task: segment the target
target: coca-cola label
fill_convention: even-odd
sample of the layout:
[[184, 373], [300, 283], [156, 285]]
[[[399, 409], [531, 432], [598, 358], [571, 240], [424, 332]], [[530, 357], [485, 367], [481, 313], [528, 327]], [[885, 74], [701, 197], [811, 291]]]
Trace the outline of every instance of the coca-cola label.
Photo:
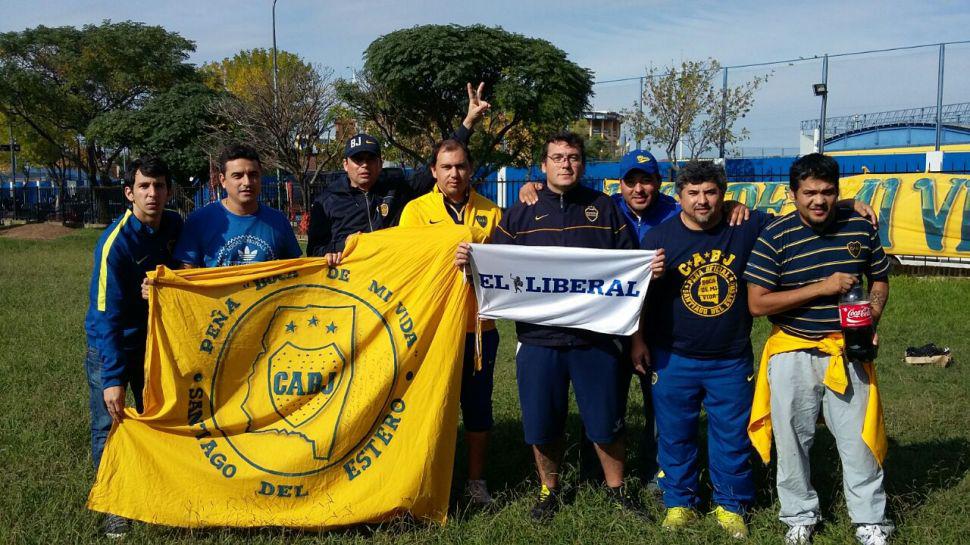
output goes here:
[[855, 303], [839, 304], [841, 328], [854, 328], [872, 326], [872, 315], [871, 306], [868, 301], [860, 301]]

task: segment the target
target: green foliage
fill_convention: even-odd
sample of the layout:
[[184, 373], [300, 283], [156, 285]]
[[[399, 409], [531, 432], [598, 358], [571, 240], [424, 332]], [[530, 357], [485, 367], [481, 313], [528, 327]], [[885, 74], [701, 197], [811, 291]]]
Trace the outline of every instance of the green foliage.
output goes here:
[[[0, 498], [0, 543], [98, 543], [100, 515], [85, 510], [84, 504], [95, 474], [91, 467], [87, 411], [88, 391], [83, 369], [84, 345], [83, 324], [93, 247], [100, 231], [83, 229], [63, 239], [47, 242], [0, 239], [0, 368], [0, 463], [7, 488]], [[970, 410], [970, 366], [963, 364], [970, 349], [965, 317], [970, 304], [970, 279], [893, 276], [891, 282], [892, 295], [880, 325], [879, 379], [890, 443], [885, 475], [891, 516], [899, 526], [894, 544], [959, 544], [970, 534], [970, 432], [965, 419]], [[510, 323], [500, 322], [501, 342], [496, 368], [494, 400], [495, 416], [487, 475], [498, 504], [483, 513], [459, 507], [452, 510], [445, 527], [402, 521], [362, 528], [319, 533], [272, 529], [180, 529], [137, 523], [124, 543], [235, 544], [520, 544], [734, 544], [708, 516], [696, 526], [676, 535], [661, 531], [658, 523], [615, 514], [596, 486], [580, 486], [576, 497], [547, 525], [532, 524], [527, 514], [537, 490], [531, 454], [523, 443], [515, 381], [515, 335]], [[829, 432], [820, 425], [812, 451], [813, 481], [819, 493], [826, 522], [814, 543], [837, 544], [852, 543], [852, 525], [845, 512], [837, 450]], [[755, 462], [757, 501], [751, 513], [751, 544], [781, 544], [784, 527], [776, 518], [778, 507], [773, 480], [774, 467]], [[905, 347], [932, 342], [951, 347], [958, 361], [947, 369], [906, 367], [899, 360]], [[644, 428], [638, 384], [631, 386], [628, 420], [628, 451], [636, 454]], [[567, 423], [566, 483], [577, 483], [576, 462], [580, 429], [574, 406]], [[458, 445], [453, 494], [460, 495], [466, 463], [463, 445]], [[759, 352], [770, 328], [766, 319], [757, 319], [752, 343]], [[711, 496], [706, 478], [702, 478], [702, 496]], [[661, 511], [653, 503], [648, 509], [655, 518]]]
[[[485, 82], [485, 98], [492, 104], [492, 112], [472, 141], [471, 150], [478, 163], [497, 167], [522, 161], [531, 162], [537, 139], [528, 133], [543, 135], [564, 127], [582, 115], [592, 91], [591, 71], [568, 60], [565, 53], [547, 41], [508, 32], [499, 27], [444, 25], [426, 25], [392, 32], [373, 41], [365, 52], [364, 70], [351, 82], [342, 82], [338, 88], [341, 97], [387, 141], [416, 163], [424, 162], [434, 142], [449, 135], [463, 117], [467, 100], [466, 83]], [[513, 144], [500, 149], [503, 140]]]
[[[149, 98], [179, 82], [195, 80], [195, 69], [186, 62], [195, 44], [164, 28], [130, 21], [115, 23], [105, 21], [99, 25], [87, 25], [82, 28], [40, 26], [22, 31], [0, 34], [0, 109], [29, 126], [39, 137], [60, 148], [62, 155], [83, 166], [92, 180], [106, 181], [109, 170], [122, 150], [105, 148], [89, 130], [89, 126], [102, 116], [112, 112], [139, 109]], [[64, 134], [82, 138], [84, 150], [81, 154], [64, 142]]]
[[[52, 178], [57, 179], [63, 174], [65, 160], [62, 153], [63, 149], [77, 145], [72, 136], [69, 132], [62, 132], [56, 144], [49, 141], [38, 134], [33, 128], [11, 116], [8, 118], [0, 111], [0, 142], [9, 143], [10, 126], [12, 126], [14, 139], [21, 147], [21, 151], [16, 154], [18, 165], [23, 165], [27, 164], [45, 167]], [[0, 154], [0, 167], [5, 175], [10, 170], [10, 156], [7, 152]], [[53, 127], [46, 127], [45, 132], [52, 135], [57, 135], [59, 131]]]
[[220, 97], [219, 93], [200, 83], [182, 83], [152, 97], [139, 110], [116, 110], [100, 116], [90, 124], [88, 134], [110, 147], [128, 147], [134, 157], [148, 152], [160, 155], [170, 166], [174, 181], [183, 185], [189, 183], [189, 177], [207, 177], [210, 163], [206, 151], [206, 127], [218, 122], [215, 115], [211, 113], [211, 104]]
[[[259, 87], [265, 84], [271, 86], [273, 61], [271, 49], [256, 48], [241, 51], [220, 61], [206, 63], [200, 68], [205, 84], [215, 90], [225, 91], [243, 100], [252, 100]], [[279, 80], [293, 79], [313, 70], [313, 66], [293, 53], [277, 49], [277, 67]]]

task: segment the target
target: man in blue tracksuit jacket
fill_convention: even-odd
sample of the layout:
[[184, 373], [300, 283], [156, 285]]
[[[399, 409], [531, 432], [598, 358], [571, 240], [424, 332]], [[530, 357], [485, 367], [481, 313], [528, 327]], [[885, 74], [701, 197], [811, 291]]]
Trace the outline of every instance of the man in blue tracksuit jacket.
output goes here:
[[[661, 178], [658, 162], [648, 150], [634, 150], [625, 155], [621, 160], [619, 166], [620, 192], [611, 196], [614, 203], [623, 216], [628, 227], [637, 242], [637, 248], [642, 247], [641, 242], [648, 231], [655, 226], [679, 213], [681, 207], [674, 198], [660, 192]], [[639, 380], [643, 402], [644, 428], [640, 446], [640, 468], [642, 476], [652, 490], [656, 490], [657, 456], [657, 447], [651, 391], [649, 376], [641, 375]], [[621, 394], [627, 396], [633, 372], [621, 386]], [[583, 462], [589, 459], [589, 448], [584, 440], [583, 449]]]
[[[141, 285], [146, 273], [161, 265], [174, 268], [179, 265], [172, 257], [173, 248], [182, 228], [182, 219], [176, 212], [163, 209], [172, 189], [168, 167], [160, 158], [143, 157], [132, 162], [126, 173], [123, 189], [131, 207], [105, 230], [95, 246], [93, 269], [90, 285], [90, 300], [85, 322], [87, 349], [85, 367], [90, 393], [92, 460], [96, 471], [113, 421], [119, 421], [123, 416], [126, 388], [130, 387], [138, 410], [142, 410], [143, 365], [147, 328], [148, 304], [141, 296]], [[108, 515], [105, 521], [105, 531], [111, 538], [123, 535], [127, 529], [127, 521], [115, 515]]]
[[[553, 516], [561, 506], [559, 483], [563, 432], [568, 409], [568, 396], [570, 383], [574, 390], [587, 437], [595, 444], [611, 500], [624, 507], [635, 507], [622, 492], [624, 472], [624, 405], [620, 390], [630, 364], [622, 355], [616, 337], [580, 329], [545, 326], [516, 321], [516, 330], [520, 347], [516, 355], [517, 378], [525, 440], [531, 445], [542, 485], [538, 500], [530, 514], [534, 519], [544, 520]], [[571, 132], [553, 136], [546, 142], [541, 165], [546, 177], [545, 187], [540, 190], [536, 204], [518, 203], [506, 212], [493, 237], [493, 243], [533, 246], [558, 246], [608, 249], [635, 249], [636, 244], [620, 213], [606, 194], [582, 186], [579, 182], [584, 170], [584, 144], [582, 138]]]

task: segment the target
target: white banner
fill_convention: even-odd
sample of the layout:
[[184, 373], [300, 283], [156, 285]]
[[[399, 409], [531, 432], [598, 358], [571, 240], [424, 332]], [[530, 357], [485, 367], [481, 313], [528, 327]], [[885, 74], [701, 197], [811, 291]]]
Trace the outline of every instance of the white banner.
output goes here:
[[542, 325], [570, 327], [616, 335], [631, 335], [637, 331], [639, 315], [651, 276], [650, 264], [655, 252], [643, 250], [607, 250], [587, 248], [472, 244], [471, 259], [474, 287], [481, 318], [496, 319], [500, 318]]

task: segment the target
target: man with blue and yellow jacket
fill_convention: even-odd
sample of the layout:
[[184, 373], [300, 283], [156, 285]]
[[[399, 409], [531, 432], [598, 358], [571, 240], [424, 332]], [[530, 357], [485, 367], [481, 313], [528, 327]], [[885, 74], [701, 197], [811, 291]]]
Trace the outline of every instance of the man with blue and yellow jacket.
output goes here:
[[[405, 227], [452, 223], [469, 226], [475, 243], [490, 242], [494, 230], [501, 219], [501, 209], [493, 202], [477, 193], [470, 185], [472, 165], [467, 147], [459, 140], [449, 139], [440, 142], [433, 148], [431, 170], [436, 182], [432, 191], [408, 203], [401, 213], [400, 225]], [[478, 325], [477, 306], [470, 306], [467, 318], [466, 336], [460, 401], [465, 429], [465, 437], [468, 448], [468, 479], [465, 492], [473, 503], [486, 504], [492, 501], [483, 477], [489, 432], [493, 425], [491, 396], [493, 388], [493, 375], [499, 340], [494, 321], [487, 320]], [[481, 330], [481, 367], [476, 370], [476, 330]]]
[[[126, 388], [130, 387], [138, 410], [142, 411], [143, 364], [147, 331], [148, 303], [141, 296], [141, 286], [147, 272], [155, 269], [157, 265], [178, 266], [172, 257], [173, 247], [182, 229], [182, 219], [176, 212], [163, 209], [170, 195], [171, 185], [168, 167], [160, 158], [142, 157], [129, 164], [123, 185], [124, 194], [132, 206], [105, 230], [95, 246], [93, 269], [90, 285], [90, 300], [85, 322], [87, 340], [86, 371], [90, 392], [92, 462], [97, 470], [112, 422], [121, 421], [125, 404]], [[120, 537], [127, 529], [127, 521], [115, 515], [107, 515], [104, 532], [111, 537]]]

